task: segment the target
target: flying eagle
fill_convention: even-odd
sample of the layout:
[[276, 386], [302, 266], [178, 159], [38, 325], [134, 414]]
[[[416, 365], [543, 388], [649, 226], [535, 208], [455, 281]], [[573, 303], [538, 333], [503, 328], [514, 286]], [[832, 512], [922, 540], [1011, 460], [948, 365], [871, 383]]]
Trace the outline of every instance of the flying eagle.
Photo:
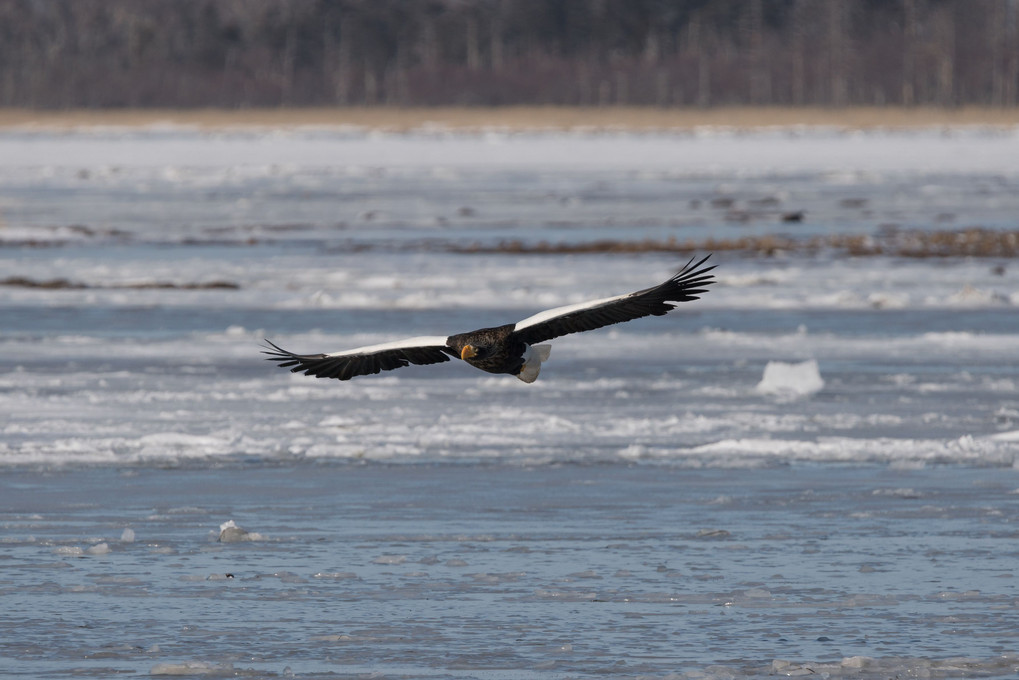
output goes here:
[[559, 307], [541, 312], [516, 323], [448, 336], [421, 336], [327, 354], [299, 355], [283, 349], [268, 340], [264, 353], [281, 367], [317, 377], [344, 380], [415, 364], [422, 365], [446, 362], [453, 356], [489, 373], [514, 375], [530, 384], [537, 379], [542, 362], [549, 358], [550, 345], [536, 344], [564, 335], [591, 330], [647, 316], [662, 316], [676, 307], [671, 303], [696, 300], [714, 280], [710, 273], [714, 266], [702, 267], [710, 255], [695, 263], [691, 260], [676, 274], [660, 285], [633, 293]]

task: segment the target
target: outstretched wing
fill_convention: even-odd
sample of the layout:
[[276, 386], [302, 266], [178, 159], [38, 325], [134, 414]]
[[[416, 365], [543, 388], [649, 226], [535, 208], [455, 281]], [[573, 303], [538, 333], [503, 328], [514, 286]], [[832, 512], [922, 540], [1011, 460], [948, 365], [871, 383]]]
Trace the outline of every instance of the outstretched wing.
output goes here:
[[266, 339], [267, 349], [262, 352], [268, 355], [268, 360], [277, 362], [280, 367], [290, 368], [291, 372], [300, 372], [322, 378], [333, 378], [346, 381], [356, 376], [373, 374], [406, 366], [410, 364], [426, 365], [448, 361], [454, 353], [446, 344], [447, 337], [435, 336], [421, 336], [393, 342], [362, 347], [330, 354], [299, 355], [283, 349]]
[[696, 300], [714, 280], [709, 273], [715, 266], [702, 267], [710, 255], [693, 264], [693, 258], [674, 276], [658, 286], [628, 294], [559, 307], [541, 312], [515, 324], [513, 335], [528, 344], [532, 344], [568, 334], [586, 331], [651, 315], [658, 316], [663, 315], [675, 308], [674, 303]]

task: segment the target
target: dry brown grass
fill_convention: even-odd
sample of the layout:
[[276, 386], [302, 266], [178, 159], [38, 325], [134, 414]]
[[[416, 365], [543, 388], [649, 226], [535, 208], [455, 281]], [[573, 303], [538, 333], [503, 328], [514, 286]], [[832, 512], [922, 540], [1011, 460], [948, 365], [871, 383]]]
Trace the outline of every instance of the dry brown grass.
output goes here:
[[[529, 242], [513, 239], [492, 243], [476, 242], [467, 244], [437, 239], [395, 245], [352, 242], [331, 247], [338, 252], [358, 252], [393, 249], [405, 251], [431, 250], [464, 254], [547, 255], [663, 252], [692, 255], [711, 252], [772, 256], [784, 253], [812, 256], [822, 253], [833, 253], [856, 257], [885, 256], [916, 258], [949, 258], [954, 257], [1019, 258], [1019, 230], [997, 230], [978, 227], [942, 231], [902, 230], [888, 226], [873, 234], [837, 234], [797, 237], [781, 234], [727, 238], [683, 239], [678, 238], [633, 240], [605, 239], [583, 242]], [[236, 288], [238, 284], [228, 281], [189, 283], [149, 282], [100, 285], [88, 285], [63, 279], [43, 280], [12, 276], [0, 280], [0, 286], [49, 289], [111, 288], [116, 289], [172, 288], [189, 290]], [[182, 244], [201, 246], [213, 244], [240, 247], [254, 246], [264, 242], [256, 237], [239, 240], [185, 240]], [[64, 246], [67, 242], [50, 240], [36, 242], [30, 240], [0, 242], [0, 247], [29, 247], [48, 248]]]
[[144, 126], [171, 124], [215, 129], [235, 127], [354, 126], [381, 130], [404, 131], [432, 125], [461, 130], [472, 130], [491, 127], [525, 130], [545, 129], [558, 130], [577, 129], [682, 130], [702, 126], [724, 126], [745, 129], [774, 126], [831, 126], [855, 129], [932, 127], [960, 125], [1019, 126], [1019, 109], [983, 108], [909, 108], [895, 107], [827, 108], [738, 107], [668, 109], [648, 107], [601, 107], [401, 108], [386, 107], [370, 108], [348, 108], [145, 110], [98, 110], [40, 111], [17, 109], [0, 109], [0, 128], [25, 127], [48, 129], [106, 126]]
[[52, 290], [73, 290], [96, 289], [127, 290], [213, 290], [222, 289], [235, 290], [241, 288], [238, 284], [228, 281], [215, 281], [200, 283], [147, 282], [99, 285], [91, 285], [72, 281], [63, 278], [51, 279], [36, 279], [20, 276], [15, 276], [0, 280], [0, 286], [35, 289]]
[[601, 240], [583, 243], [555, 243], [541, 242], [530, 244], [519, 241], [507, 241], [492, 246], [477, 244], [453, 249], [460, 253], [525, 254], [570, 254], [668, 252], [687, 254], [711, 252], [730, 252], [769, 256], [781, 253], [815, 254], [822, 251], [833, 251], [857, 257], [881, 255], [917, 258], [972, 257], [1019, 257], [1019, 231], [998, 231], [973, 227], [959, 231], [892, 231], [877, 236], [861, 235], [837, 235], [796, 238], [780, 235], [750, 236], [730, 239], [680, 240], [676, 239], [631, 241]]

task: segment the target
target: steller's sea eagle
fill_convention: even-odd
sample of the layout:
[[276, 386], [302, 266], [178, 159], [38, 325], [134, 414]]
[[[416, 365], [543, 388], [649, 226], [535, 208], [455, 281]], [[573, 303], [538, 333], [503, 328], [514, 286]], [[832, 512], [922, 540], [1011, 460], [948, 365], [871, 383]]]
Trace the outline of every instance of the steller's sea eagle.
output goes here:
[[541, 312], [516, 323], [448, 336], [422, 336], [327, 354], [299, 355], [283, 349], [267, 340], [266, 354], [281, 367], [317, 377], [344, 380], [413, 364], [424, 365], [449, 361], [450, 357], [456, 357], [479, 369], [490, 373], [515, 375], [524, 382], [533, 383], [538, 376], [542, 362], [548, 359], [551, 346], [536, 344], [564, 335], [591, 330], [647, 316], [662, 316], [676, 307], [670, 303], [696, 300], [714, 280], [709, 273], [715, 266], [702, 267], [710, 255], [695, 263], [691, 260], [676, 274], [660, 285], [633, 293], [559, 307]]

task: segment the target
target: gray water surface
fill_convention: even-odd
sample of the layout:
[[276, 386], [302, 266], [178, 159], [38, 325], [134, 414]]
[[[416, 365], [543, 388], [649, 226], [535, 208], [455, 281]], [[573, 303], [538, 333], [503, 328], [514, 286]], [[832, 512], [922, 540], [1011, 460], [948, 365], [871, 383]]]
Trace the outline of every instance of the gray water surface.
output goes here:
[[[289, 667], [297, 677], [620, 677], [764, 677], [787, 662], [854, 677], [1011, 675], [1019, 664], [1016, 572], [1019, 481], [1013, 471], [943, 467], [897, 470], [884, 467], [804, 465], [735, 470], [701, 470], [652, 465], [453, 465], [310, 464], [167, 469], [94, 468], [43, 474], [7, 471], [0, 480], [0, 518], [4, 530], [0, 650], [7, 677], [98, 677], [189, 670], [205, 675], [275, 677]], [[254, 540], [219, 542], [220, 525], [232, 519]]]

